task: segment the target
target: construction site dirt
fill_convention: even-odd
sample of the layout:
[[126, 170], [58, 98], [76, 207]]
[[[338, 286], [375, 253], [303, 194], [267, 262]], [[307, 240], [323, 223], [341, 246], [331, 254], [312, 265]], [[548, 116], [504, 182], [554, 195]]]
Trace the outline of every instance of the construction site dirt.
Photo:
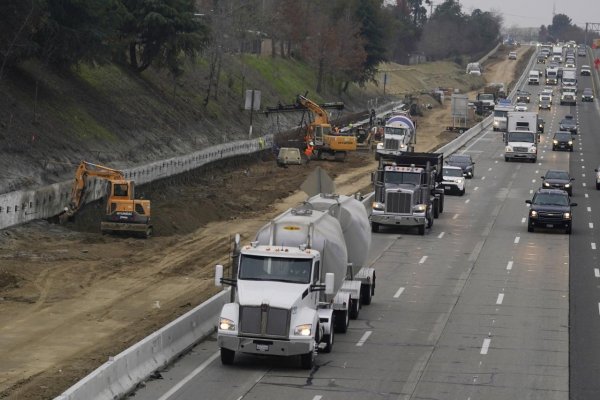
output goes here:
[[[0, 398], [43, 399], [54, 397], [108, 359], [218, 292], [214, 285], [214, 266], [218, 263], [228, 264], [232, 237], [239, 232], [243, 242], [251, 241], [253, 233], [271, 218], [308, 197], [298, 187], [316, 167], [323, 168], [335, 181], [338, 194], [370, 191], [370, 175], [375, 167], [374, 154], [368, 151], [350, 153], [344, 162], [314, 161], [298, 166], [278, 167], [271, 151], [250, 156], [222, 161], [188, 173], [138, 188], [153, 204], [154, 236], [147, 240], [125, 236], [100, 235], [99, 225], [103, 210], [100, 202], [90, 204], [81, 211], [74, 222], [65, 226], [39, 221], [0, 231], [0, 351], [2, 358], [0, 369]], [[417, 151], [435, 150], [459, 135], [443, 131], [451, 120], [449, 102], [427, 111], [417, 120], [418, 132]], [[487, 66], [485, 79], [489, 81], [513, 81], [514, 64], [502, 58]], [[522, 46], [518, 51], [523, 55], [526, 49]]]

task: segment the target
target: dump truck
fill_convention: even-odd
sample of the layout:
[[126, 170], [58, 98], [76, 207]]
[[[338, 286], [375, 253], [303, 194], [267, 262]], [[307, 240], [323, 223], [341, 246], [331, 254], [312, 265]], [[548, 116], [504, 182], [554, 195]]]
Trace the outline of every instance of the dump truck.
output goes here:
[[100, 225], [102, 234], [121, 232], [141, 236], [148, 238], [153, 234], [153, 227], [151, 223], [151, 204], [149, 200], [135, 199], [135, 186], [134, 181], [126, 179], [122, 171], [85, 161], [81, 161], [77, 169], [68, 205], [64, 207], [63, 212], [58, 216], [61, 223], [72, 219], [85, 203], [85, 197], [90, 185], [90, 179], [97, 178], [108, 182], [108, 192], [105, 215]]
[[374, 196], [370, 218], [372, 232], [378, 232], [381, 226], [405, 226], [416, 227], [420, 235], [424, 235], [426, 228], [431, 228], [435, 219], [443, 212], [444, 198], [444, 191], [441, 185], [442, 177], [443, 153], [419, 153], [390, 154], [380, 153], [377, 171], [373, 174]]
[[236, 275], [230, 279], [223, 278], [223, 266], [217, 266], [215, 277], [217, 285], [221, 282], [232, 285], [235, 292], [234, 300], [223, 306], [219, 318], [217, 338], [222, 364], [233, 364], [236, 353], [242, 353], [283, 357], [299, 357], [302, 368], [309, 369], [313, 368], [316, 351], [332, 352], [335, 332], [345, 333], [351, 318], [357, 317], [362, 298], [368, 296], [367, 305], [375, 290], [375, 271], [366, 267], [371, 240], [367, 211], [359, 200], [346, 196], [320, 194], [310, 198], [300, 206], [290, 209], [273, 219], [257, 232], [254, 241], [240, 248]]

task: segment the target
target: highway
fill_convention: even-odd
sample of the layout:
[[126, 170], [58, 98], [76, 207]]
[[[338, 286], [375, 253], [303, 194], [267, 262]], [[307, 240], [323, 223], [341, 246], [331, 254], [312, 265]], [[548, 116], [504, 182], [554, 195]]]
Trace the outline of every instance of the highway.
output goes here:
[[[300, 369], [298, 360], [237, 355], [233, 366], [222, 366], [214, 336], [198, 345], [175, 364], [139, 389], [134, 399], [184, 400], [191, 399], [396, 399], [400, 400], [433, 399], [600, 399], [600, 345], [596, 337], [600, 329], [600, 266], [596, 252], [600, 242], [600, 221], [596, 210], [600, 193], [595, 189], [594, 170], [599, 164], [600, 140], [595, 131], [600, 121], [599, 103], [578, 103], [576, 107], [560, 106], [556, 97], [552, 110], [539, 113], [546, 122], [546, 133], [541, 135], [537, 163], [504, 162], [502, 133], [487, 131], [459, 151], [471, 154], [475, 161], [475, 177], [467, 182], [466, 196], [446, 196], [444, 212], [423, 238], [410, 230], [386, 229], [374, 235], [370, 258], [377, 272], [376, 294], [371, 305], [363, 307], [357, 320], [353, 320], [347, 333], [336, 335], [332, 354], [318, 354], [315, 367], [310, 371]], [[579, 203], [574, 211], [572, 236], [561, 231], [539, 230], [528, 234], [526, 224], [528, 207], [525, 202], [541, 184], [541, 175], [550, 169], [568, 169], [575, 178], [573, 201]], [[570, 113], [579, 118], [580, 130], [573, 153], [552, 151], [551, 138], [563, 116]], [[582, 77], [579, 89], [592, 86], [591, 78]], [[528, 86], [535, 99], [541, 88]], [[537, 102], [533, 100], [529, 109], [537, 110]]]

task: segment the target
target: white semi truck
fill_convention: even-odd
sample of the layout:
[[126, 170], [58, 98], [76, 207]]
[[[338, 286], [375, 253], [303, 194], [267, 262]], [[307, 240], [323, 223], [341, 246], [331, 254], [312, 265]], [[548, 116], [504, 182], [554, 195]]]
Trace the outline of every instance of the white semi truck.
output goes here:
[[384, 153], [386, 154], [410, 151], [413, 151], [416, 129], [412, 120], [406, 115], [394, 115], [385, 122], [383, 141], [377, 145], [376, 158], [380, 154]]
[[508, 112], [514, 111], [514, 105], [512, 105], [511, 100], [506, 99], [496, 104], [494, 108], [493, 119], [493, 131], [501, 131], [505, 132], [507, 128], [507, 116]]
[[225, 304], [220, 314], [217, 339], [223, 364], [232, 364], [237, 353], [279, 356], [300, 356], [301, 367], [312, 369], [316, 351], [330, 352], [334, 342], [334, 332], [346, 332], [350, 318], [357, 317], [362, 301], [369, 304], [375, 288], [375, 270], [366, 266], [371, 240], [370, 224], [364, 205], [353, 197], [321, 194], [309, 198], [302, 206], [288, 210], [272, 220], [258, 231], [254, 241], [240, 249], [237, 279], [222, 279], [222, 266], [217, 266], [216, 283], [230, 283], [235, 291], [235, 301]]
[[507, 115], [507, 131], [504, 135], [505, 149], [505, 161], [509, 161], [513, 159], [523, 159], [533, 162], [537, 162], [537, 145], [538, 141], [537, 124], [538, 115], [534, 112], [509, 112]]

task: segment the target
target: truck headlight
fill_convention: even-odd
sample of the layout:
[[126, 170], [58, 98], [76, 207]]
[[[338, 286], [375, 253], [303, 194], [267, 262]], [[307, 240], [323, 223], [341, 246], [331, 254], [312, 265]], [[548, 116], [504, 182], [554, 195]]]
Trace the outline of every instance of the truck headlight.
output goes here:
[[553, 144], [558, 144], [558, 140], [553, 140]]
[[565, 183], [565, 188], [568, 188], [572, 185], [568, 183], [566, 185]]
[[531, 153], [535, 153], [537, 151], [535, 146], [533, 146], [529, 148], [529, 152]]
[[299, 336], [311, 336], [312, 332], [312, 324], [303, 324], [295, 327], [294, 331], [294, 335]]
[[566, 212], [563, 214], [563, 218], [566, 219], [571, 219], [571, 214], [570, 212]]
[[513, 150], [512, 146], [506, 146], [505, 149], [506, 152], [513, 152]]
[[568, 144], [571, 145], [574, 143], [571, 141], [569, 141]]
[[219, 327], [219, 329], [224, 330], [228, 330], [233, 331], [236, 329], [235, 324], [232, 320], [225, 318], [220, 318]]
[[372, 209], [375, 210], [380, 211], [384, 211], [385, 207], [386, 206], [382, 203], [378, 202], [373, 202], [372, 205]]
[[418, 204], [413, 207], [413, 211], [416, 212], [422, 213], [426, 211], [426, 207], [427, 208], [425, 204]]
[[530, 212], [530, 217], [533, 218], [537, 218], [538, 213], [536, 212], [538, 211], [532, 210]]
[[546, 182], [543, 182], [543, 187], [550, 187], [550, 184]]

